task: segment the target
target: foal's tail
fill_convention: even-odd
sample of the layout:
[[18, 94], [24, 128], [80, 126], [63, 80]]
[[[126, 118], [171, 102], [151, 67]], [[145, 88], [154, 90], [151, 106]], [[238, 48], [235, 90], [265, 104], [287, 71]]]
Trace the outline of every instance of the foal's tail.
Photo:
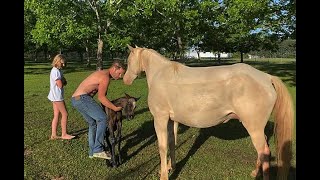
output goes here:
[[282, 81], [276, 76], [272, 76], [272, 82], [275, 89], [277, 93], [277, 99], [273, 110], [274, 114], [275, 124], [275, 132], [276, 142], [277, 158], [278, 170], [277, 179], [287, 179], [288, 174], [290, 166], [290, 162], [292, 157], [292, 149], [293, 125], [294, 116], [293, 103], [291, 97], [288, 90]]

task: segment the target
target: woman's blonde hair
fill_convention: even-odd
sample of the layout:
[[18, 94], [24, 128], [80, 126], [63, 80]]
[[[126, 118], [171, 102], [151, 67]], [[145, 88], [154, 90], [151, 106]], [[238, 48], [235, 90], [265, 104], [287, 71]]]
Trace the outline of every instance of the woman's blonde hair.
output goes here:
[[57, 67], [57, 64], [60, 62], [66, 63], [66, 59], [64, 55], [62, 54], [57, 54], [53, 59], [52, 64], [50, 64], [54, 67]]

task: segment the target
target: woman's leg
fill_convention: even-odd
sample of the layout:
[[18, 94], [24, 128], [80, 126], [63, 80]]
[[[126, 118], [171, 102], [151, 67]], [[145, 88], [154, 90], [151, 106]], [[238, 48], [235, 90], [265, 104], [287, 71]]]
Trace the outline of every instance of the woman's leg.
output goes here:
[[53, 139], [51, 140], [58, 138], [57, 133], [57, 127], [59, 116], [59, 110], [57, 105], [56, 102], [52, 102], [53, 106], [53, 113], [54, 115], [52, 120], [51, 127], [52, 131], [50, 139]]
[[74, 136], [67, 134], [67, 125], [68, 113], [66, 109], [65, 102], [63, 101], [59, 101], [55, 102], [58, 109], [61, 114], [61, 129], [62, 133], [61, 138], [64, 139], [71, 139], [75, 137], [76, 136]]

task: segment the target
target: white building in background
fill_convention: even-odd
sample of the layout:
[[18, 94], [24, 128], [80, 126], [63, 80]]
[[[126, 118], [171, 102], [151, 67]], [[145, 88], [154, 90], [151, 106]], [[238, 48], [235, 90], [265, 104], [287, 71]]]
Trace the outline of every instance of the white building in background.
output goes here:
[[260, 56], [254, 55], [252, 55], [248, 54], [248, 58], [251, 59], [255, 59], [260, 58]]
[[[200, 54], [199, 52], [200, 58], [218, 58], [218, 54], [217, 53], [207, 52], [200, 52]], [[198, 56], [198, 55], [194, 48], [191, 49], [185, 54], [187, 58], [196, 58], [197, 60]], [[222, 52], [220, 54], [220, 58], [230, 58], [232, 57], [232, 53], [228, 53]]]

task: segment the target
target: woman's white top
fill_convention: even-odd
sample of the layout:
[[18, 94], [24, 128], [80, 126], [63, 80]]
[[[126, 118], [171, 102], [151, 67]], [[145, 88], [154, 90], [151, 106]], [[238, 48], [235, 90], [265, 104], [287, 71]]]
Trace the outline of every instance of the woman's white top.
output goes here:
[[59, 68], [54, 67], [51, 69], [50, 78], [50, 89], [49, 93], [48, 98], [50, 101], [63, 101], [64, 99], [64, 91], [63, 87], [61, 88], [58, 87], [56, 81], [57, 80], [62, 79], [63, 75], [62, 70], [61, 72]]

